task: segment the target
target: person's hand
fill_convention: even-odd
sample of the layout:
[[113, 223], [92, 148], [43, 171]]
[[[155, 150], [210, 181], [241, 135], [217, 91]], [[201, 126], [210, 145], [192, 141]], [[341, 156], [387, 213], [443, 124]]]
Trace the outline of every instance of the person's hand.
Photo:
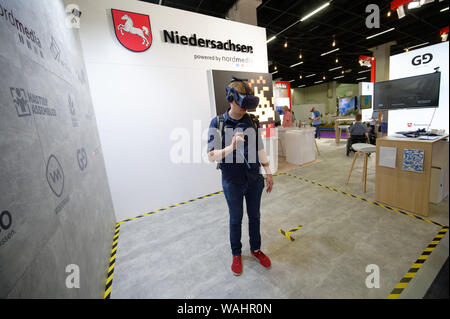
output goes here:
[[233, 136], [232, 140], [232, 144], [231, 145], [233, 150], [235, 150], [237, 146], [237, 143], [240, 142], [245, 142], [245, 140], [242, 133], [238, 132]]
[[268, 174], [266, 177], [266, 189], [267, 193], [270, 193], [272, 191], [273, 185], [273, 181], [272, 174]]

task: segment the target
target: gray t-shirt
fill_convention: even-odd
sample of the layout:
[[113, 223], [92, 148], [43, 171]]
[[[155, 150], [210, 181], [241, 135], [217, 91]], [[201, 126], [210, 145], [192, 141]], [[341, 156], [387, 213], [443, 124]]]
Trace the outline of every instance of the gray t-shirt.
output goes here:
[[363, 135], [367, 132], [368, 132], [368, 126], [360, 122], [355, 122], [354, 124], [350, 126], [349, 131], [351, 135]]

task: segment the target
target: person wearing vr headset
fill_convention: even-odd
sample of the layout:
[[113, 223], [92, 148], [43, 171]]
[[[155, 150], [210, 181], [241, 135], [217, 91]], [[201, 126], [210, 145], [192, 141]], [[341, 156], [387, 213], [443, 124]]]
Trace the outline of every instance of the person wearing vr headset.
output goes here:
[[260, 208], [261, 198], [264, 187], [264, 178], [259, 171], [262, 164], [266, 174], [267, 193], [272, 192], [273, 180], [266, 154], [263, 145], [262, 138], [247, 111], [255, 109], [259, 103], [259, 98], [254, 95], [252, 90], [245, 81], [234, 77], [226, 88], [226, 98], [229, 103], [229, 109], [223, 114], [211, 119], [208, 143], [208, 158], [211, 162], [217, 161], [222, 172], [222, 186], [229, 210], [229, 225], [231, 249], [233, 258], [231, 268], [234, 275], [239, 276], [242, 272], [241, 245], [241, 233], [243, 213], [243, 202], [245, 197], [249, 227], [250, 248], [252, 256], [259, 260], [260, 264], [266, 268], [271, 268], [271, 260], [261, 251], [260, 218]]

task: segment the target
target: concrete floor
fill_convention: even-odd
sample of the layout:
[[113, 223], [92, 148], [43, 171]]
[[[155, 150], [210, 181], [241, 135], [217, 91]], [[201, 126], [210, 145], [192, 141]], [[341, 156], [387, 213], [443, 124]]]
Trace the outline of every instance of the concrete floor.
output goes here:
[[[243, 222], [243, 274], [236, 278], [230, 271], [231, 259], [228, 228], [228, 209], [222, 193], [121, 224], [111, 298], [300, 298], [386, 298], [442, 227], [435, 225], [284, 175], [274, 177], [275, 184], [272, 194], [263, 193], [261, 215], [262, 250], [273, 260], [271, 270], [264, 269], [249, 254], [247, 217]], [[318, 143], [321, 156], [315, 164], [302, 167], [291, 167], [280, 159], [280, 170], [289, 169], [289, 173], [369, 199], [374, 200], [375, 155], [369, 158], [367, 193], [362, 193], [362, 157], [357, 162], [349, 184], [344, 184], [352, 158], [345, 156], [345, 141], [337, 146], [332, 139], [320, 139]], [[415, 277], [399, 298], [422, 298], [448, 257], [448, 233]], [[430, 220], [449, 225], [448, 198], [439, 205], [432, 205]], [[365, 283], [367, 277], [366, 266], [376, 264], [380, 270], [380, 288], [367, 288]], [[300, 225], [304, 227], [292, 234], [296, 241], [290, 241], [278, 232], [278, 227], [286, 231]]]

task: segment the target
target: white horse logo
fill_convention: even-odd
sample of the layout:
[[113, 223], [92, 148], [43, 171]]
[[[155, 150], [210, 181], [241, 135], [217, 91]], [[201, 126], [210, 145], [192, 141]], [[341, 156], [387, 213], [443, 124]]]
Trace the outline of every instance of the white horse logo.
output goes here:
[[123, 24], [118, 24], [117, 29], [122, 33], [120, 34], [124, 35], [123, 31], [140, 36], [143, 39], [142, 44], [146, 46], [149, 46], [149, 42], [146, 36], [148, 37], [149, 35], [149, 31], [147, 27], [142, 25], [142, 29], [137, 28], [133, 26], [133, 20], [126, 14], [121, 17], [121, 20], [125, 20], [127, 21]]

